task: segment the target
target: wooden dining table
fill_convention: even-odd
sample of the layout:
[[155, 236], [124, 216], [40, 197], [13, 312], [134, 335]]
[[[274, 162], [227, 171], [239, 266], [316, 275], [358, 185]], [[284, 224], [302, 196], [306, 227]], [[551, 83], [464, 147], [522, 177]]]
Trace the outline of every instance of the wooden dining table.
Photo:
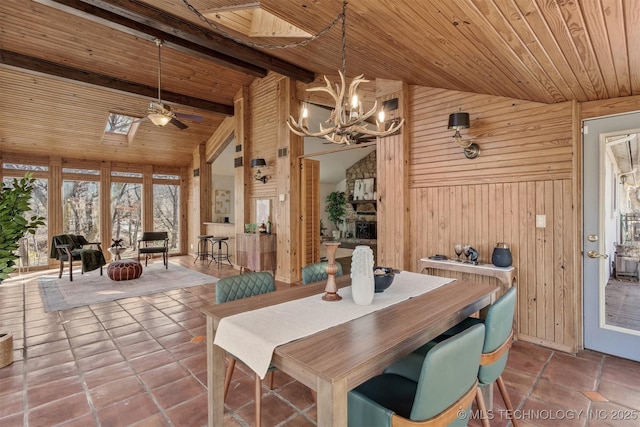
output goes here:
[[[455, 281], [426, 293], [300, 339], [275, 347], [272, 359], [272, 364], [317, 393], [317, 425], [323, 427], [347, 427], [347, 395], [349, 391], [369, 379], [381, 373], [388, 366], [434, 338], [443, 332], [491, 303], [497, 290], [496, 286], [466, 281]], [[222, 426], [224, 414], [225, 351], [213, 343], [219, 322], [225, 317], [322, 293], [325, 287], [324, 281], [221, 304], [206, 304], [201, 308], [206, 317], [207, 339], [208, 418], [209, 426]], [[350, 285], [350, 278], [346, 275], [336, 279], [339, 288]]]

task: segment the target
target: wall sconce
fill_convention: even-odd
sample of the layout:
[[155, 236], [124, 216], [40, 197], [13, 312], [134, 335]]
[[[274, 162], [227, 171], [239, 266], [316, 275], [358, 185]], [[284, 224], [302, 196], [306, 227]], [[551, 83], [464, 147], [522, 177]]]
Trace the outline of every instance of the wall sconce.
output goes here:
[[460, 129], [466, 129], [470, 127], [469, 113], [461, 112], [449, 114], [448, 129], [455, 129], [454, 140], [458, 145], [464, 149], [464, 154], [469, 160], [478, 157], [481, 148], [470, 140], [463, 140], [460, 134]]
[[[257, 159], [252, 159], [251, 163], [251, 167], [253, 168], [260, 167], [265, 167], [266, 163], [265, 159], [261, 158], [255, 158]], [[258, 169], [254, 177], [255, 180], [264, 182], [262, 184], [266, 184], [267, 180], [267, 176], [263, 176], [261, 173], [260, 169]]]

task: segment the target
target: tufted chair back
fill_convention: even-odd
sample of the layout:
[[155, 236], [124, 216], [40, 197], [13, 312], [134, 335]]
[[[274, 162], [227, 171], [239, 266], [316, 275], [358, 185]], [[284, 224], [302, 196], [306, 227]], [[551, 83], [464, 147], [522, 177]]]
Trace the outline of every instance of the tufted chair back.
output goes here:
[[[328, 262], [318, 262], [320, 263], [311, 264], [307, 265], [302, 268], [302, 283], [306, 284], [319, 281], [328, 279], [328, 275], [325, 270], [326, 265], [327, 266]], [[338, 266], [338, 271], [335, 276], [343, 276], [343, 270], [341, 264], [336, 262], [337, 268]]]
[[224, 278], [220, 279], [216, 284], [216, 303], [222, 303], [257, 295], [275, 291], [276, 290], [273, 276], [267, 272], [252, 272]]

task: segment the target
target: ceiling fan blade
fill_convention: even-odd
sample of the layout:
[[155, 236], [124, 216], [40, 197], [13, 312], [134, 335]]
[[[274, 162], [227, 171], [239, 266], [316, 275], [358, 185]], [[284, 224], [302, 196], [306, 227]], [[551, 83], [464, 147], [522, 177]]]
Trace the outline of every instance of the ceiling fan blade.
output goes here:
[[170, 120], [169, 124], [170, 123], [177, 127], [181, 130], [187, 129], [188, 127], [188, 126], [178, 120], [174, 117]]
[[133, 121], [132, 124], [135, 123], [139, 123], [143, 122], [147, 120], [149, 120], [148, 116], [147, 116], [140, 118]]
[[174, 114], [177, 118], [190, 120], [193, 121], [197, 122], [201, 122], [204, 120], [202, 116], [175, 112]]

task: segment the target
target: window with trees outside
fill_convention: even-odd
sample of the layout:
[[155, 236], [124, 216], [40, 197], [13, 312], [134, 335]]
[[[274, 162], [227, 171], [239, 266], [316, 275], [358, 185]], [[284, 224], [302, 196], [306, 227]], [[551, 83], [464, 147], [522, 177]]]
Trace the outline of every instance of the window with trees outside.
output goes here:
[[[100, 205], [99, 203], [100, 191], [98, 179], [99, 171], [95, 170], [69, 169], [64, 168], [63, 173], [62, 204], [63, 208], [63, 232], [67, 233], [83, 235], [88, 241], [93, 242], [100, 241]], [[77, 173], [78, 179], [66, 179], [72, 176]], [[94, 181], [92, 175], [96, 175]]]
[[169, 238], [169, 248], [170, 252], [178, 253], [181, 251], [180, 244], [180, 193], [179, 176], [171, 175], [154, 174], [153, 177], [154, 182], [153, 187], [153, 213], [154, 231], [167, 231]]
[[112, 242], [107, 247], [111, 246], [115, 240], [121, 240], [120, 245], [123, 248], [119, 254], [123, 258], [128, 258], [135, 257], [137, 252], [137, 241], [141, 235], [142, 219], [142, 173], [123, 173], [112, 171], [111, 198], [111, 228]]

